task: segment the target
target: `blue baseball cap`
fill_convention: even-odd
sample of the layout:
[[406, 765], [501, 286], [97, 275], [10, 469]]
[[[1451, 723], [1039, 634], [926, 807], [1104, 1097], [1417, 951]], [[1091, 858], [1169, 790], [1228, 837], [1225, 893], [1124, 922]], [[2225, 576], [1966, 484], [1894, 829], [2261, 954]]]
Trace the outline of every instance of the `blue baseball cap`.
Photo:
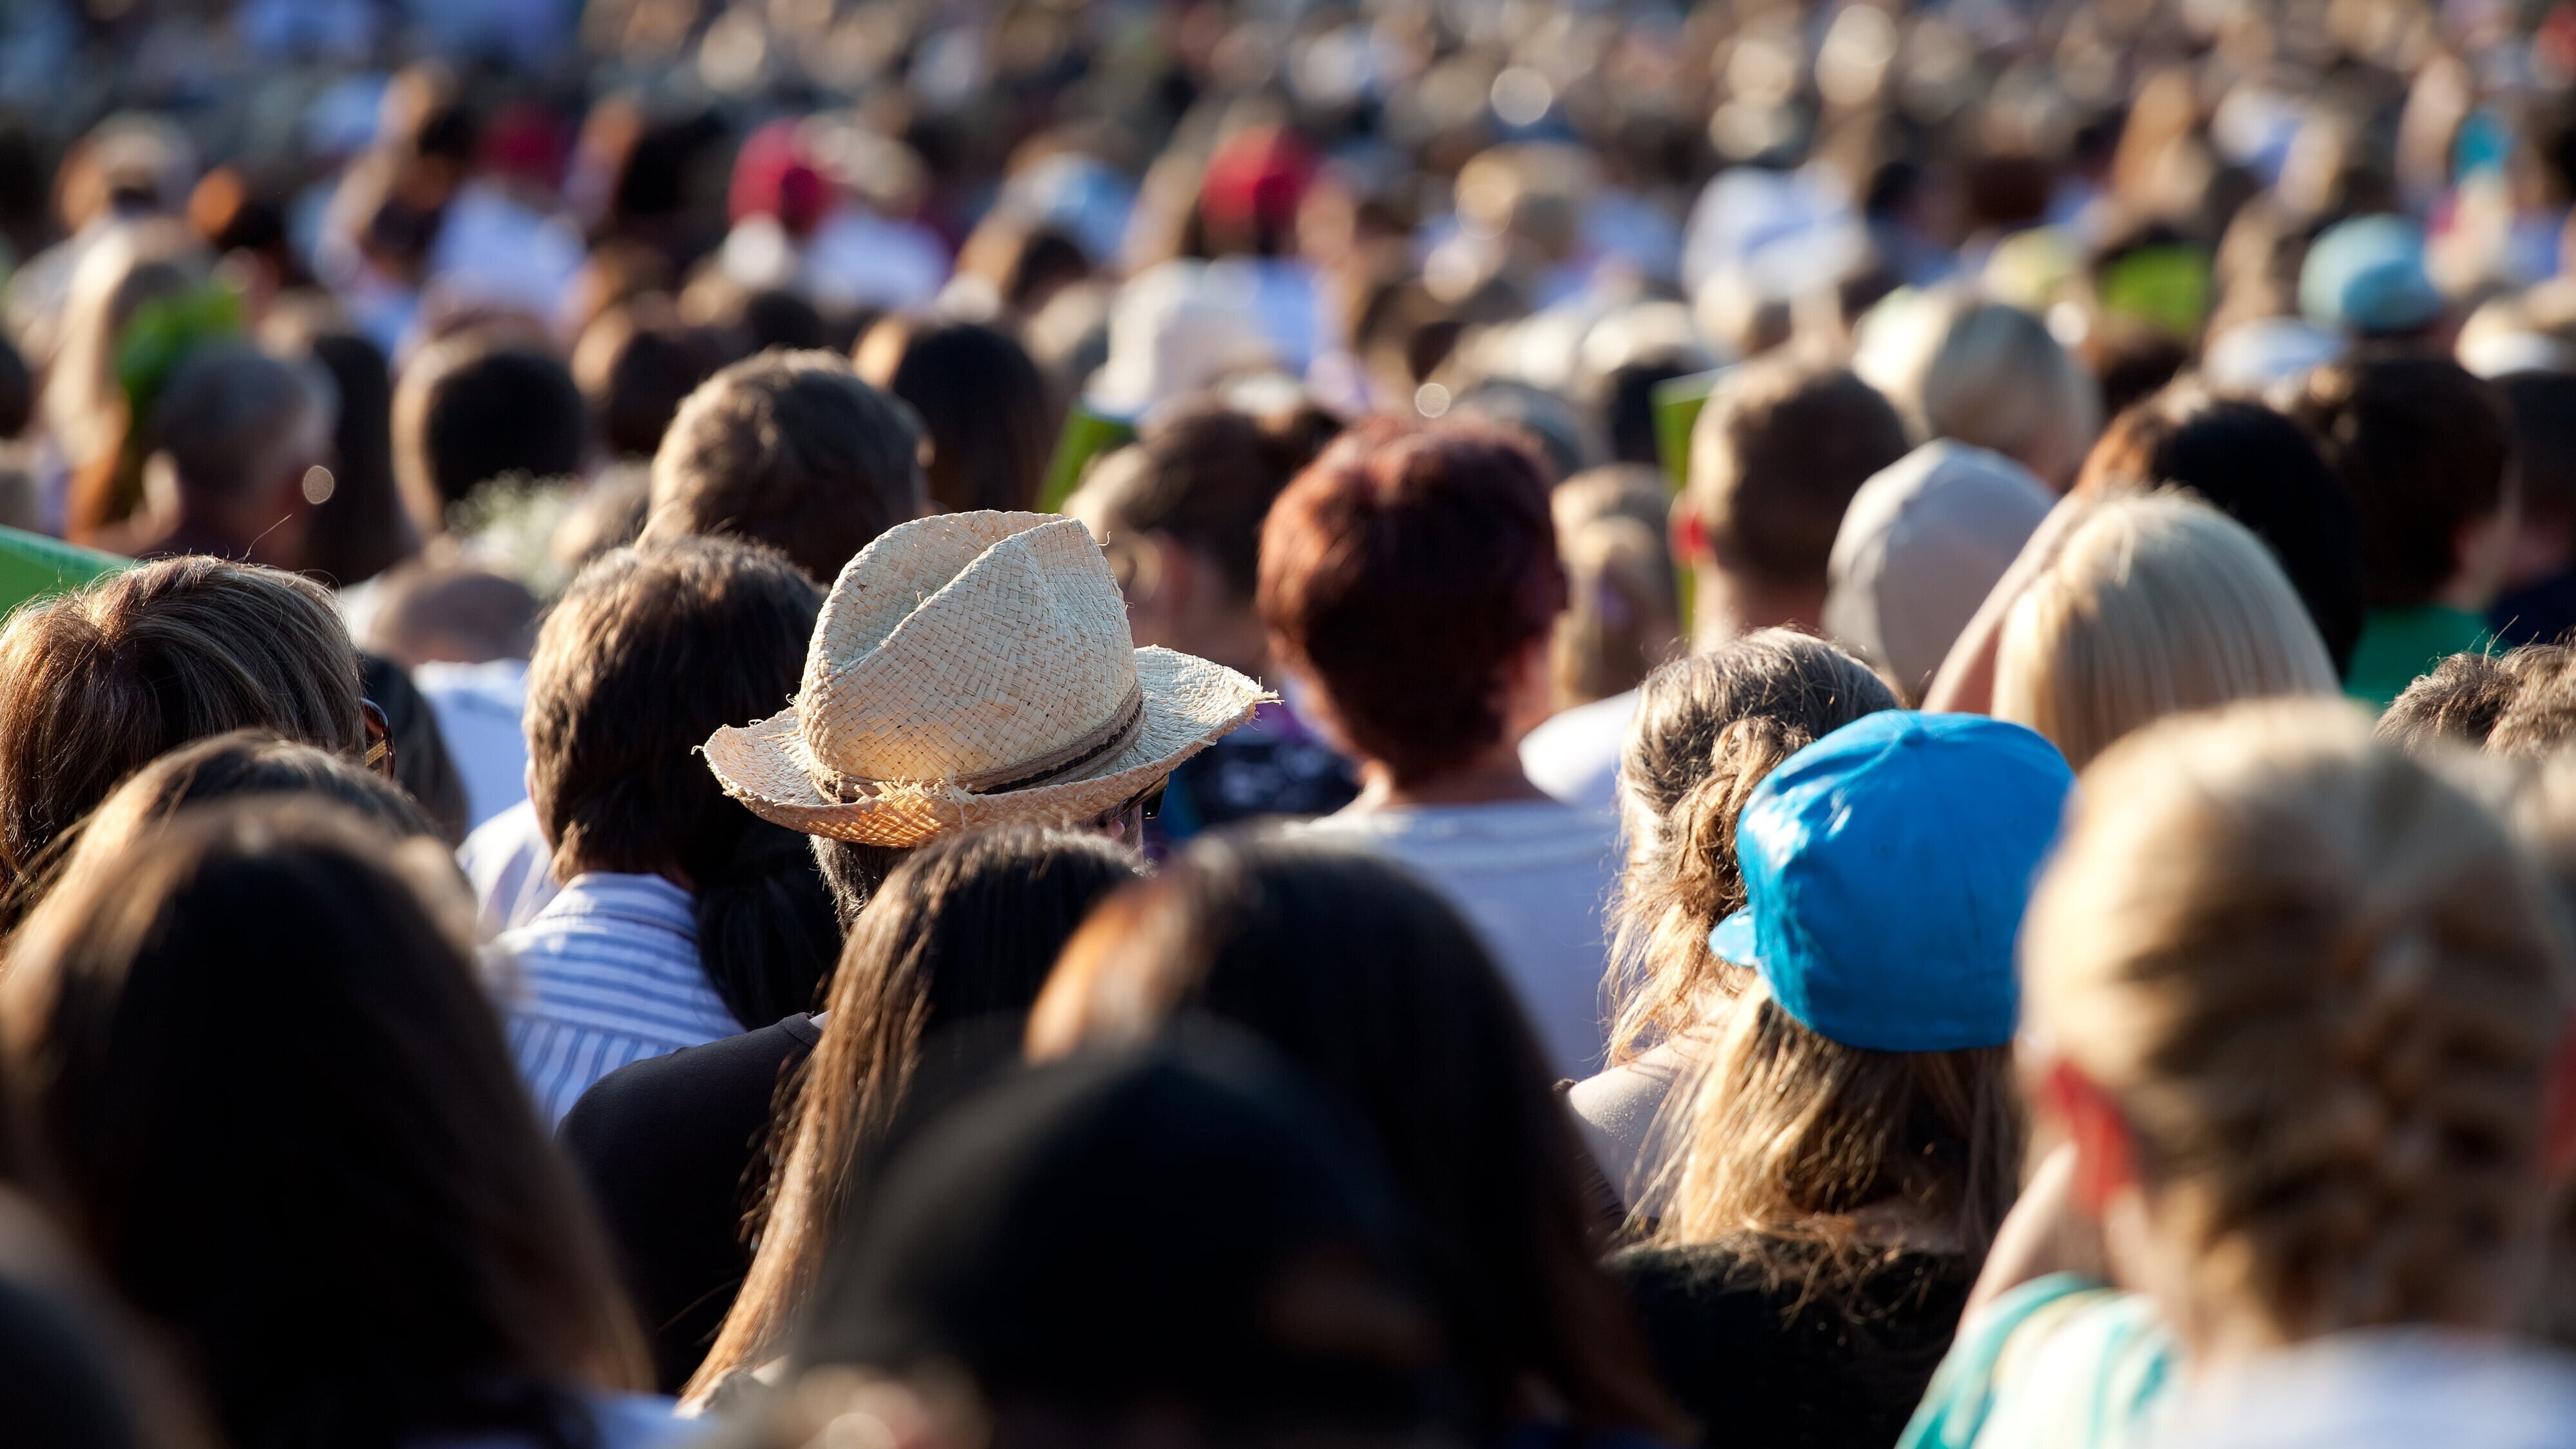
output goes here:
[[2423, 233], [2412, 222], [2394, 216], [2376, 215], [2350, 219], [2325, 230], [2310, 247], [2302, 267], [2298, 291], [2300, 310], [2312, 322], [2360, 335], [2403, 333], [2429, 324], [2443, 312], [2446, 302], [2427, 274]]
[[2014, 1034], [2019, 1004], [2013, 945], [2036, 875], [2058, 831], [2074, 775], [2056, 747], [2028, 728], [1981, 716], [1885, 711], [1853, 721], [1788, 758], [1758, 786], [1739, 818], [1735, 844], [1749, 903], [1710, 933], [1713, 954], [1756, 970], [1777, 1002], [1804, 1027], [1844, 1045], [1890, 1052], [1935, 1052], [2005, 1044]]

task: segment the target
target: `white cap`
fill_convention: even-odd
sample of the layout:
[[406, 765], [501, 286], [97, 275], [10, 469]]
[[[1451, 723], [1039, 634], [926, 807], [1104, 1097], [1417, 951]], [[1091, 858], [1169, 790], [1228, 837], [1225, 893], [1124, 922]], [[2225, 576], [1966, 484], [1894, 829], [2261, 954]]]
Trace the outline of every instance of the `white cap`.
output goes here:
[[1822, 624], [1829, 635], [1885, 668], [1907, 694], [1918, 697], [1967, 623], [2053, 505], [2055, 497], [2027, 469], [2002, 455], [1946, 439], [1924, 445], [1870, 478], [1852, 498], [1831, 549]]

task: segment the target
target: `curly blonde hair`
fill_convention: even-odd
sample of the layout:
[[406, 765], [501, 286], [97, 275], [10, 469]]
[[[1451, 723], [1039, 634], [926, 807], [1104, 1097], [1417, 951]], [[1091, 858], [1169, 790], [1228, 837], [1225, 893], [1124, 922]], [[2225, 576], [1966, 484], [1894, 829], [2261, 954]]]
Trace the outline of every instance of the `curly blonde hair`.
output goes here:
[[2345, 705], [2281, 701], [2170, 721], [2112, 748], [2086, 773], [2069, 836], [2038, 890], [2021, 937], [2029, 1022], [2120, 1105], [2134, 1140], [2145, 1190], [2166, 1235], [2189, 1255], [2187, 1292], [2280, 1342], [2371, 1324], [2495, 1322], [2531, 1277], [2545, 1212], [2544, 1097], [2571, 1001], [2568, 945], [2540, 872], [2503, 823], [2465, 789], [2371, 738], [2368, 723]]

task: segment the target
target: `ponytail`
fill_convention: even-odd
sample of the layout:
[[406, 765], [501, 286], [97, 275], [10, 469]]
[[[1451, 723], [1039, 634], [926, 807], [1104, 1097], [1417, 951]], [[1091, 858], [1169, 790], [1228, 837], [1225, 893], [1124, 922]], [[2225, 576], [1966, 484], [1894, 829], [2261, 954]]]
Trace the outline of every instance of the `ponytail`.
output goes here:
[[839, 953], [842, 938], [832, 901], [804, 835], [743, 813], [743, 828], [707, 852], [707, 859], [686, 861], [695, 883], [694, 909], [701, 966], [711, 986], [743, 1028], [756, 1029], [817, 1006]]

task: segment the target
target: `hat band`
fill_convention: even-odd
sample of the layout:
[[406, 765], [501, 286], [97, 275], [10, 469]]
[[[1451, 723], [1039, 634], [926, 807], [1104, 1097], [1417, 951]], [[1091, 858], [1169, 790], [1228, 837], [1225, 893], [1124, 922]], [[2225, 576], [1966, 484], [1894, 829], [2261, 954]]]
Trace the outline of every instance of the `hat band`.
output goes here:
[[[1107, 722], [1057, 749], [994, 771], [956, 777], [954, 785], [970, 794], [989, 795], [1033, 788], [1063, 779], [1125, 748], [1141, 733], [1144, 717], [1144, 697], [1141, 680], [1132, 683], [1123, 703]], [[813, 772], [817, 786], [841, 804], [855, 804], [875, 797], [884, 782], [834, 771], [817, 761]]]

